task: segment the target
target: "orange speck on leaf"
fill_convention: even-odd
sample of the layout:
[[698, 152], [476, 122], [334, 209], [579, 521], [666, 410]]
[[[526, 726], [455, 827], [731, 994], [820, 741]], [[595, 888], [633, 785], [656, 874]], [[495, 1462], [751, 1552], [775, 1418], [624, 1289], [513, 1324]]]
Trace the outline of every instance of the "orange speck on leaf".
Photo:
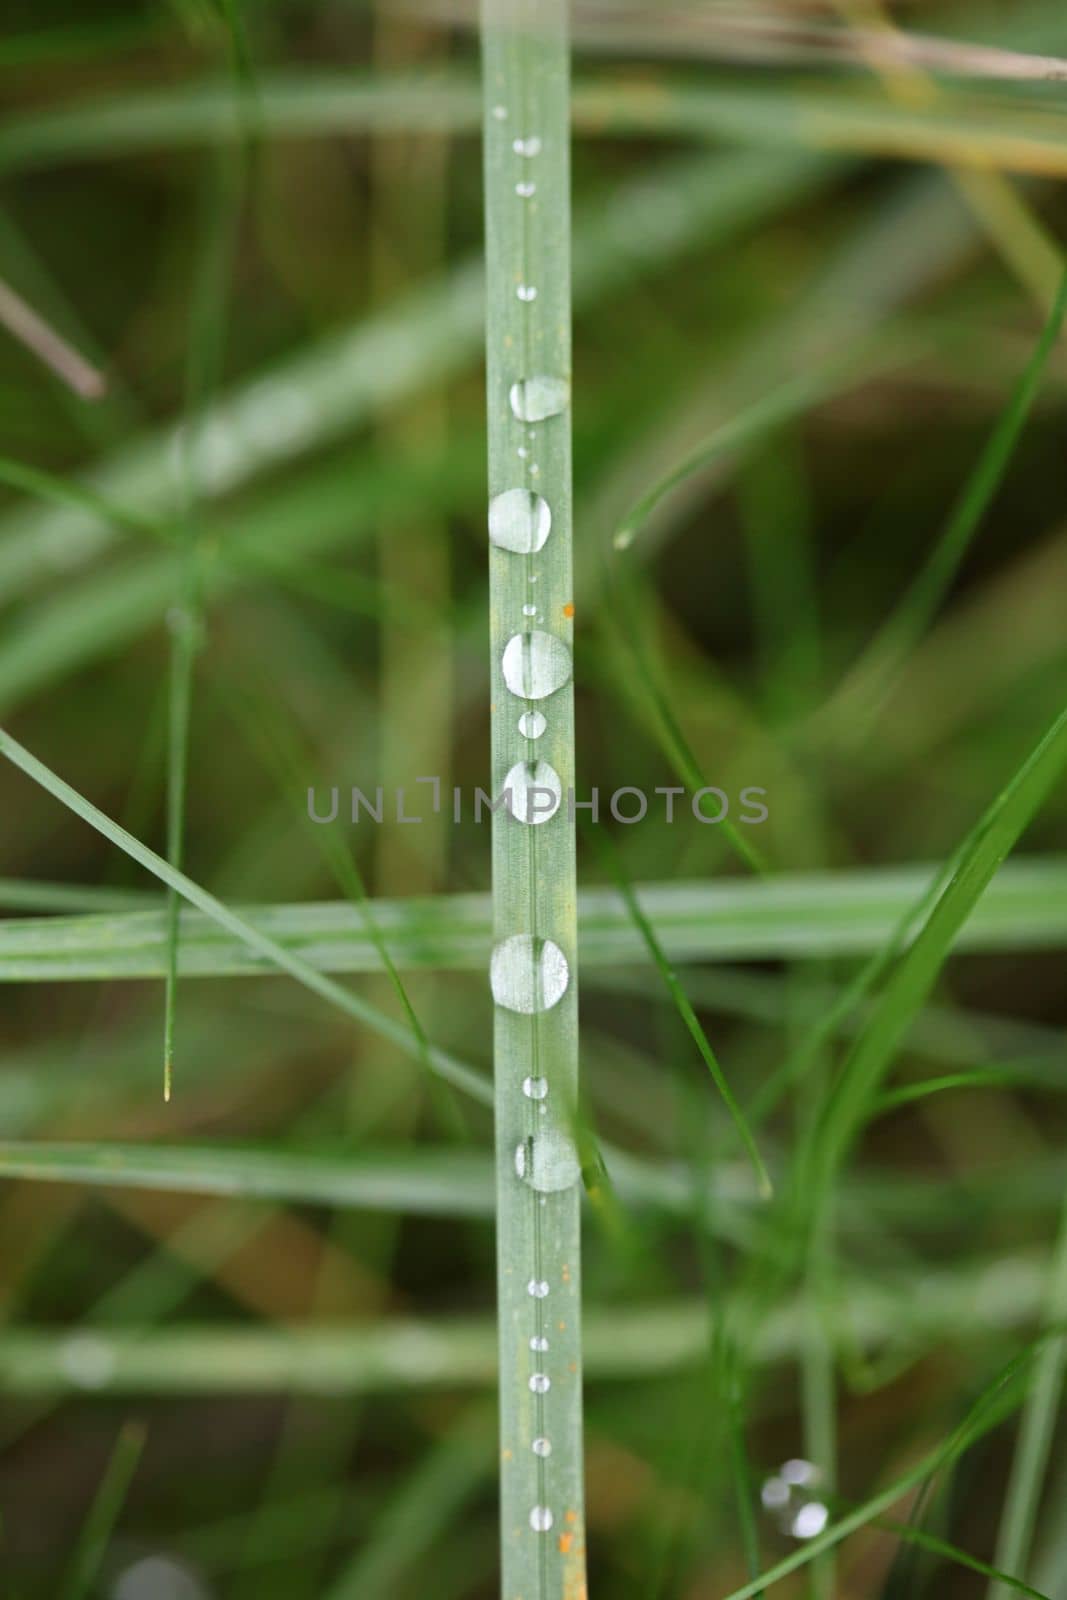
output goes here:
[[567, 1555], [570, 1552], [573, 1541], [573, 1536], [567, 1532], [559, 1536], [558, 1545], [561, 1554]]
[[573, 603], [567, 603], [562, 607], [563, 615], [567, 618], [573, 618], [575, 614], [575, 608]]

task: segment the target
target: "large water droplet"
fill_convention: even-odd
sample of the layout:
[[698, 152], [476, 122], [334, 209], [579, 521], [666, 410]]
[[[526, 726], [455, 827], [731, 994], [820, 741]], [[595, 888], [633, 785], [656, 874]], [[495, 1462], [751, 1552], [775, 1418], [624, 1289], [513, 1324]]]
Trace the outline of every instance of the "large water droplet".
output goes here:
[[824, 1530], [829, 1520], [829, 1512], [827, 1506], [818, 1501], [811, 1501], [800, 1508], [793, 1519], [790, 1530], [794, 1537], [804, 1540], [814, 1538]]
[[525, 935], [516, 935], [502, 941], [493, 950], [490, 963], [490, 983], [494, 1001], [506, 1009], [520, 1014], [529, 1015], [551, 1009], [565, 994], [569, 980], [569, 966], [562, 951], [553, 941]]
[[573, 663], [569, 649], [561, 640], [540, 630], [533, 630], [527, 633], [517, 634], [508, 640], [502, 655], [502, 673], [508, 689], [519, 698], [537, 700], [546, 698], [567, 683], [571, 676]]
[[566, 408], [569, 397], [569, 384], [565, 378], [547, 375], [536, 375], [514, 382], [509, 392], [509, 401], [515, 417], [524, 422], [537, 423], [559, 414]]
[[529, 1519], [531, 1528], [536, 1532], [547, 1532], [552, 1528], [554, 1520], [552, 1511], [547, 1507], [537, 1505], [531, 1510]]
[[579, 1180], [581, 1171], [577, 1150], [572, 1140], [562, 1133], [550, 1130], [528, 1138], [525, 1142], [519, 1176], [533, 1188], [542, 1193], [560, 1192], [574, 1186]]
[[538, 291], [536, 286], [528, 285], [524, 283], [517, 286], [516, 290], [516, 294], [520, 301], [527, 303], [533, 302], [537, 297]]
[[561, 780], [553, 767], [547, 762], [539, 760], [535, 762], [520, 762], [511, 768], [504, 779], [504, 789], [510, 792], [510, 812], [515, 819], [528, 825], [538, 825], [549, 821], [557, 812], [562, 802], [563, 793]]
[[552, 1447], [550, 1441], [545, 1437], [539, 1437], [532, 1440], [531, 1448], [534, 1454], [543, 1458], [551, 1454]]
[[536, 135], [531, 135], [524, 138], [520, 137], [513, 140], [513, 151], [524, 158], [534, 158], [541, 152], [542, 146], [541, 138]]
[[551, 512], [547, 503], [539, 494], [524, 488], [513, 488], [505, 491], [493, 497], [489, 504], [488, 521], [489, 536], [493, 544], [502, 549], [519, 554], [533, 554], [542, 549], [550, 533], [552, 522]]
[[547, 1297], [549, 1293], [549, 1285], [547, 1281], [543, 1280], [531, 1279], [527, 1285], [527, 1294], [536, 1299], [543, 1299]]
[[544, 1394], [548, 1392], [551, 1386], [551, 1380], [546, 1374], [538, 1373], [534, 1373], [529, 1380], [529, 1387], [532, 1392], [539, 1394]]

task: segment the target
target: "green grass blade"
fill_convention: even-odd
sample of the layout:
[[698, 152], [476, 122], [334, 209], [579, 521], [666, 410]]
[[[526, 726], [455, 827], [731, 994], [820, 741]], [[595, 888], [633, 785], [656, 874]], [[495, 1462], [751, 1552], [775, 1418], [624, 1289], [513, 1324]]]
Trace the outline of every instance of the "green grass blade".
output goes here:
[[[999, 1526], [995, 1559], [998, 1568], [1014, 1574], [1026, 1573], [1056, 1430], [1060, 1419], [1067, 1362], [1067, 1334], [1052, 1338], [1036, 1357], [1032, 1387], [1024, 1404], [1013, 1463]], [[1061, 1217], [1059, 1238], [1054, 1255], [1046, 1309], [1046, 1323], [1051, 1326], [1067, 1326], [1067, 1208]], [[1007, 1586], [1000, 1580], [990, 1585], [989, 1600], [1006, 1600]]]
[[1067, 312], [1067, 276], [1064, 272], [1051, 311], [1035, 347], [945, 527], [922, 568], [892, 614], [874, 638], [822, 716], [832, 716], [840, 728], [872, 727], [880, 700], [890, 688], [894, 674], [928, 628], [950, 588], [971, 543], [1002, 484], [1034, 406], [1051, 356], [1059, 342]]
[[420, 1060], [426, 1060], [441, 1077], [483, 1101], [489, 1097], [486, 1083], [476, 1071], [437, 1048], [424, 1049], [421, 1040], [350, 990], [337, 984], [258, 929], [164, 860], [89, 802], [1, 729], [0, 752], [53, 796], [147, 870], [239, 940], [322, 997]]
[[120, 1515], [145, 1444], [146, 1430], [142, 1425], [126, 1424], [121, 1431], [77, 1543], [60, 1596], [60, 1600], [82, 1600], [95, 1590], [100, 1569], [115, 1525]]
[[1067, 764], [1067, 710], [1056, 719], [1040, 742], [985, 814], [958, 855], [952, 876], [915, 938], [886, 983], [865, 1030], [848, 1059], [830, 1099], [815, 1143], [822, 1184], [828, 1181], [862, 1123], [882, 1077], [913, 1018], [930, 993], [943, 964], [968, 918]]
[[[562, 1600], [585, 1589], [580, 1237], [581, 1162], [571, 1127], [578, 1100], [577, 949], [574, 816], [564, 798], [575, 784], [572, 666], [571, 283], [569, 67], [566, 0], [484, 0], [482, 14], [487, 314], [487, 398], [491, 519], [512, 501], [523, 508], [516, 531], [490, 528], [489, 571], [493, 796], [531, 784], [558, 789], [555, 811], [539, 818], [522, 803], [493, 817], [494, 1030], [501, 1479], [502, 1592], [540, 1600]], [[547, 405], [527, 405], [515, 387], [545, 379]], [[543, 729], [528, 737], [518, 719], [542, 713]], [[551, 996], [545, 993], [542, 958], [552, 965]]]
[[[204, 411], [201, 432], [217, 444], [198, 465], [195, 486], [202, 503], [222, 496], [269, 470], [351, 434], [358, 424], [471, 365], [480, 347], [484, 331], [485, 283], [482, 262], [470, 259], [371, 318], [239, 384]], [[664, 203], [652, 237], [636, 234], [631, 225], [635, 206], [649, 207], [649, 175], [618, 184], [588, 214], [574, 241], [574, 303], [586, 303], [646, 274], [700, 242], [726, 240], [801, 199], [810, 188], [833, 177], [835, 166], [795, 152], [755, 152], [683, 158], [657, 167], [652, 180]], [[107, 520], [75, 507], [44, 511], [16, 511], [0, 520], [0, 602], [12, 599], [36, 585], [85, 566], [112, 542], [117, 531]], [[179, 506], [180, 483], [172, 467], [181, 435], [172, 425], [139, 436], [93, 470], [88, 488], [104, 499], [159, 518]]]
[[488, 1471], [493, 1458], [492, 1420], [480, 1403], [429, 1449], [425, 1460], [416, 1468], [379, 1518], [359, 1553], [328, 1589], [324, 1600], [391, 1600], [406, 1570], [459, 1515]]
[[725, 1600], [754, 1600], [757, 1595], [812, 1562], [860, 1529], [878, 1521], [900, 1499], [911, 1490], [917, 1489], [960, 1458], [983, 1434], [1003, 1420], [1004, 1412], [1013, 1408], [1011, 1391], [1018, 1386], [1020, 1371], [1031, 1361], [1042, 1340], [1007, 1365], [983, 1391], [962, 1422], [944, 1442], [930, 1451], [891, 1484], [836, 1521], [801, 1548], [766, 1571], [756, 1580], [731, 1591]]
[[[938, 874], [924, 865], [821, 873], [779, 874], [774, 879], [639, 883], [635, 889], [661, 949], [671, 963], [765, 961], [879, 954], [904, 922], [913, 926], [915, 908]], [[153, 902], [148, 893], [17, 882], [0, 888], [11, 908], [64, 911], [78, 905], [113, 909], [0, 921], [0, 981], [160, 978], [165, 972], [165, 925], [160, 911], [131, 909]], [[955, 936], [952, 948], [963, 953], [1067, 948], [1067, 858], [1039, 856], [1006, 862]], [[492, 912], [488, 895], [468, 894], [431, 898], [371, 899], [366, 904], [398, 970], [484, 971], [491, 947]], [[243, 907], [241, 920], [322, 972], [355, 973], [385, 971], [382, 956], [357, 907], [337, 901]], [[577, 896], [583, 964], [605, 970], [647, 965], [648, 949], [620, 892], [611, 888], [588, 888]], [[222, 977], [263, 973], [276, 963], [244, 938], [221, 929], [216, 918], [192, 911], [184, 915], [180, 968], [183, 976]], [[820, 1043], [846, 1022], [861, 997], [851, 985], [813, 1019]]]
[[676, 973], [664, 952], [632, 886], [622, 870], [617, 853], [609, 844], [603, 852], [624, 902], [687, 1030], [708, 1070], [753, 1166], [762, 1196], [769, 1199], [773, 1192], [773, 1184], [752, 1132], [707, 1036]]
[[[1052, 178], [1067, 174], [1067, 118], [1018, 94], [990, 95], [946, 91], [930, 106], [894, 101], [864, 87], [823, 82], [810, 87], [719, 79], [711, 95], [701, 86], [661, 80], [656, 92], [616, 74], [578, 82], [573, 99], [577, 131], [594, 137], [712, 140], [759, 146], [1017, 172]], [[27, 113], [9, 123], [0, 139], [0, 169], [12, 172], [95, 157], [170, 151], [244, 137], [244, 122], [224, 81], [200, 81], [167, 88], [158, 84], [148, 92], [98, 98], [84, 105]], [[477, 85], [464, 73], [379, 77], [325, 71], [258, 76], [255, 104], [258, 125], [265, 136], [311, 139], [356, 132], [472, 131], [478, 123]]]
[[[0, 1359], [7, 1394], [61, 1394], [88, 1390], [106, 1394], [269, 1394], [280, 1390], [321, 1395], [490, 1387], [498, 1371], [496, 1326], [489, 1316], [433, 1318], [386, 1317], [376, 1322], [339, 1326], [257, 1327], [188, 1323], [161, 1328], [100, 1325], [91, 1328], [93, 1365], [80, 1361], [77, 1340], [68, 1330], [45, 1327], [6, 1328], [0, 1335]], [[970, 1341], [1027, 1328], [1042, 1311], [1047, 1264], [1030, 1256], [999, 1256], [994, 1260], [928, 1271], [921, 1298], [902, 1293], [902, 1287], [846, 1278], [841, 1283], [841, 1313], [865, 1348], [875, 1351], [901, 1349], [911, 1361], [922, 1349], [970, 1348]], [[673, 1298], [654, 1303], [589, 1310], [584, 1333], [587, 1371], [604, 1383], [663, 1376], [705, 1367], [710, 1343], [707, 1298]], [[761, 1309], [746, 1356], [758, 1367], [795, 1361], [801, 1350], [808, 1308], [803, 1296]], [[948, 1457], [934, 1452], [907, 1482], [889, 1488], [881, 1505], [867, 1505], [852, 1526], [874, 1519]], [[753, 1308], [734, 1302], [742, 1324]], [[982, 1317], [975, 1318], [976, 1295], [981, 1297]], [[804, 1550], [794, 1564], [811, 1558]]]

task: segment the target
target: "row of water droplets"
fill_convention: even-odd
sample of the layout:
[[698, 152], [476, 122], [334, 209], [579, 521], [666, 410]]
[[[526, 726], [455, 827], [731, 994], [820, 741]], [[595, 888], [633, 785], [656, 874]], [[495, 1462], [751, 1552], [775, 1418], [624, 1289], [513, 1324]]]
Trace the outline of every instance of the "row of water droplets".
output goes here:
[[[518, 731], [527, 743], [527, 757], [511, 766], [504, 780], [513, 819], [530, 827], [547, 822], [557, 813], [562, 800], [562, 782], [550, 763], [537, 757], [534, 745], [548, 729], [548, 719], [539, 706], [570, 681], [572, 657], [565, 641], [535, 625], [539, 619], [535, 561], [550, 537], [554, 520], [549, 502], [534, 487], [541, 468], [533, 454], [540, 425], [566, 410], [570, 386], [564, 377], [529, 373], [523, 338], [523, 373], [508, 389], [508, 406], [523, 432], [516, 453], [516, 484], [492, 496], [488, 513], [489, 539], [496, 548], [525, 561], [525, 597], [517, 629], [507, 640], [501, 656], [501, 672], [509, 694], [527, 703], [517, 720]], [[538, 1499], [529, 1512], [529, 1524], [534, 1533], [547, 1533], [556, 1521], [545, 1491], [547, 1460], [553, 1448], [545, 1426], [545, 1399], [551, 1388], [546, 1306], [552, 1287], [543, 1275], [540, 1208], [548, 1204], [547, 1195], [572, 1188], [580, 1174], [576, 1148], [567, 1134], [539, 1123], [547, 1115], [550, 1084], [538, 1069], [538, 1017], [559, 1003], [571, 983], [567, 958], [558, 944], [540, 934], [534, 899], [530, 929], [498, 942], [490, 961], [490, 986], [497, 1006], [531, 1019], [531, 1071], [521, 1085], [528, 1109], [527, 1132], [514, 1151], [515, 1179], [529, 1187], [534, 1205], [534, 1259], [527, 1289], [532, 1311], [529, 1347], [536, 1360], [528, 1380], [536, 1416], [530, 1448], [538, 1461]], [[523, 232], [525, 245], [530, 203], [537, 193], [535, 161], [542, 151], [541, 137], [526, 132], [510, 141], [516, 164], [515, 196], [524, 207]], [[522, 275], [516, 286], [517, 298], [527, 306], [536, 301], [539, 289]], [[529, 881], [533, 900], [538, 883], [531, 832]], [[500, 104], [492, 112], [497, 121], [506, 121], [508, 110]], [[523, 248], [524, 267], [530, 254]]]

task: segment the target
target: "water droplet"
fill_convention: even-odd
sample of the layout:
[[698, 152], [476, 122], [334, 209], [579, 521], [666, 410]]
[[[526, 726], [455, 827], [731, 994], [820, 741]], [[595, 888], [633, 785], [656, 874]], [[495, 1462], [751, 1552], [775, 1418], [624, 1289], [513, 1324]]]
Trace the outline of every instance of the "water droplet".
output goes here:
[[531, 554], [542, 550], [551, 530], [552, 520], [550, 508], [541, 496], [526, 488], [513, 488], [494, 496], [489, 503], [488, 524], [490, 540], [499, 548], [518, 554]]
[[545, 1437], [539, 1437], [532, 1441], [531, 1448], [534, 1454], [540, 1457], [545, 1458], [551, 1454], [552, 1447], [550, 1441]]
[[107, 1385], [114, 1375], [116, 1362], [113, 1346], [108, 1340], [89, 1330], [71, 1335], [61, 1346], [60, 1361], [65, 1374], [76, 1387], [91, 1390], [100, 1389]]
[[522, 1087], [525, 1096], [536, 1101], [543, 1101], [547, 1096], [549, 1092], [548, 1080], [543, 1077], [535, 1077], [529, 1076], [524, 1079]]
[[552, 1528], [554, 1520], [553, 1513], [549, 1508], [537, 1505], [531, 1510], [529, 1519], [531, 1528], [536, 1532], [547, 1532]]
[[549, 1130], [526, 1139], [522, 1159], [522, 1170], [518, 1175], [533, 1188], [542, 1193], [557, 1193], [573, 1187], [579, 1181], [581, 1170], [577, 1150], [572, 1140], [561, 1132]]
[[207, 1600], [208, 1591], [194, 1572], [168, 1554], [155, 1554], [138, 1559], [121, 1571], [111, 1592], [114, 1600]]
[[520, 284], [515, 291], [520, 301], [527, 303], [534, 301], [537, 297], [538, 292], [535, 286], [524, 284]]
[[798, 1539], [810, 1539], [815, 1537], [825, 1529], [829, 1519], [829, 1511], [825, 1505], [817, 1501], [811, 1501], [800, 1508], [790, 1525], [790, 1532]]
[[521, 734], [525, 737], [532, 740], [540, 738], [546, 730], [547, 720], [539, 711], [530, 711], [522, 714], [519, 719], [518, 727]]
[[494, 118], [499, 121], [506, 120], [508, 114], [506, 106], [498, 104], [493, 107], [492, 114]]
[[567, 646], [554, 636], [538, 630], [515, 635], [507, 642], [502, 655], [502, 673], [508, 689], [519, 698], [530, 700], [546, 699], [569, 681], [572, 670], [572, 658]]
[[524, 138], [520, 137], [515, 139], [512, 146], [514, 153], [524, 158], [534, 158], [541, 152], [542, 142], [540, 137], [536, 135], [531, 135]]
[[564, 996], [569, 980], [569, 968], [565, 955], [554, 942], [525, 935], [517, 935], [504, 940], [495, 947], [490, 962], [490, 982], [494, 1001], [506, 1009], [525, 1016], [551, 1009]]
[[549, 1284], [544, 1280], [531, 1279], [527, 1285], [527, 1291], [528, 1295], [536, 1299], [543, 1299], [547, 1297], [549, 1293]]
[[524, 617], [535, 617], [537, 614], [537, 609], [536, 605], [532, 603], [528, 603], [522, 607]]
[[547, 1352], [549, 1348], [549, 1342], [546, 1337], [534, 1335], [529, 1341], [529, 1348], [533, 1351], [539, 1353]]
[[517, 196], [523, 199], [528, 199], [533, 197], [536, 192], [536, 185], [534, 182], [527, 181], [516, 183], [515, 190]]
[[517, 450], [517, 455], [520, 459], [524, 460], [528, 458], [529, 452], [525, 446], [519, 446]]
[[521, 1179], [525, 1178], [526, 1168], [526, 1145], [524, 1141], [516, 1147], [514, 1157], [514, 1165], [517, 1176]]
[[782, 1479], [778, 1477], [771, 1477], [764, 1482], [761, 1488], [761, 1502], [767, 1510], [778, 1510], [787, 1505], [790, 1497], [789, 1485]]
[[540, 1373], [533, 1373], [529, 1380], [529, 1387], [532, 1392], [539, 1394], [544, 1394], [548, 1392], [551, 1387], [551, 1380], [546, 1374]]
[[780, 1470], [780, 1476], [787, 1484], [801, 1486], [810, 1484], [815, 1481], [818, 1475], [817, 1469], [810, 1461], [799, 1458], [793, 1458], [785, 1462]]
[[565, 378], [548, 375], [536, 375], [514, 382], [509, 392], [509, 401], [515, 417], [523, 422], [538, 423], [559, 414], [566, 408], [569, 398], [569, 384]]
[[540, 466], [536, 463], [531, 463], [529, 468], [530, 475], [535, 477], [540, 475]]
[[547, 761], [517, 762], [505, 776], [503, 788], [510, 792], [510, 811], [513, 819], [528, 825], [542, 825], [556, 815], [562, 803], [563, 793], [562, 783], [554, 768]]

